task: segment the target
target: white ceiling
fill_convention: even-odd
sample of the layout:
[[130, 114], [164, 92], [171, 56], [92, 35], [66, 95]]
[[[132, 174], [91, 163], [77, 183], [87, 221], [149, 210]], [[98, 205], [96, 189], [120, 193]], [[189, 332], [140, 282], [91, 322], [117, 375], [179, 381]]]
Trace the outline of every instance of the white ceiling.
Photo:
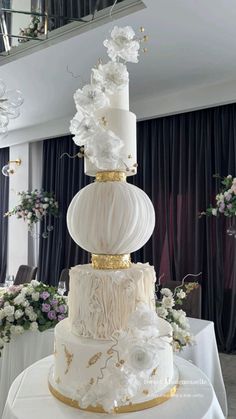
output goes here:
[[[143, 25], [149, 35], [148, 53], [141, 55], [139, 64], [129, 64], [131, 104], [151, 96], [163, 96], [189, 88], [208, 85], [230, 80], [236, 80], [236, 4], [234, 0], [144, 0], [147, 8], [114, 22], [114, 21], [70, 39], [9, 63], [0, 67], [0, 78], [4, 80], [9, 88], [19, 88], [23, 93], [25, 100], [21, 110], [21, 116], [16, 120], [11, 122], [9, 128], [13, 130], [27, 127], [74, 114], [73, 94], [76, 89], [89, 81], [90, 70], [100, 56], [106, 58], [105, 49], [102, 44], [108, 33], [115, 24], [124, 25], [131, 25], [136, 30]], [[67, 71], [67, 65], [73, 73], [82, 77], [74, 79]]]

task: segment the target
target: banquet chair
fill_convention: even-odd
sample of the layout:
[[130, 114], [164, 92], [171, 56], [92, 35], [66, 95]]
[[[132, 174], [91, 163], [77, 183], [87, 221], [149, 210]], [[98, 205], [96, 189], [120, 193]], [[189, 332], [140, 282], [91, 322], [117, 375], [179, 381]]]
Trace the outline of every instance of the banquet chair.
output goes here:
[[61, 272], [60, 276], [59, 281], [64, 281], [66, 285], [66, 292], [65, 294], [67, 295], [69, 291], [69, 268], [64, 268]]
[[30, 281], [34, 279], [35, 279], [37, 271], [38, 268], [27, 265], [21, 265], [20, 267], [19, 265], [18, 271], [17, 271], [14, 283], [14, 285], [18, 285], [28, 283], [32, 282]]
[[[184, 310], [186, 313], [187, 317], [197, 318], [201, 319], [202, 317], [201, 313], [202, 311], [202, 288], [200, 284], [198, 284], [198, 287], [194, 289], [188, 294], [186, 299], [184, 300], [182, 305], [176, 305], [175, 308]], [[168, 281], [162, 284], [163, 289], [164, 288], [169, 288], [172, 292], [176, 289], [175, 288], [182, 285], [182, 281]], [[186, 285], [189, 282], [185, 282]]]

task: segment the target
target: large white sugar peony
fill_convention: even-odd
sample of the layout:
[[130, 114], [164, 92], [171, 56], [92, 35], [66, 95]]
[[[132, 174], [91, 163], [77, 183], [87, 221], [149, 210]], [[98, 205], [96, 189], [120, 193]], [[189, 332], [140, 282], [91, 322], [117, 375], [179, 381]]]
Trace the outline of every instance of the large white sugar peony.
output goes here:
[[107, 49], [108, 56], [114, 61], [118, 58], [122, 58], [125, 62], [129, 62], [138, 63], [138, 53], [140, 46], [139, 42], [135, 38], [135, 34], [133, 30], [130, 26], [123, 27], [119, 27], [115, 26], [111, 33], [111, 39], [106, 39], [103, 44]]
[[105, 94], [98, 86], [92, 85], [86, 85], [81, 89], [79, 89], [75, 92], [74, 96], [74, 100], [76, 105], [77, 110], [80, 112], [84, 112], [88, 114], [94, 113], [97, 110], [105, 107], [109, 105], [109, 99]]
[[94, 164], [101, 170], [115, 170], [119, 163], [120, 159], [119, 157], [121, 148], [123, 147], [123, 143], [120, 138], [117, 137], [113, 132], [109, 130], [105, 130], [101, 128], [98, 128], [97, 135], [89, 138], [86, 143], [85, 151], [86, 155], [90, 160]]
[[94, 137], [99, 133], [101, 129], [98, 122], [92, 117], [87, 116], [83, 118], [80, 122], [74, 119], [71, 121], [71, 125], [70, 129], [73, 134], [75, 134], [75, 136], [73, 139], [75, 143], [79, 146], [83, 146], [84, 145], [89, 141], [93, 141]]
[[94, 82], [103, 87], [108, 94], [113, 94], [119, 90], [125, 88], [129, 80], [129, 74], [125, 65], [118, 62], [113, 62], [111, 61], [103, 65], [101, 64], [96, 68], [92, 70], [93, 78]]
[[134, 370], [139, 371], [148, 370], [158, 366], [158, 361], [157, 346], [153, 345], [148, 342], [143, 346], [144, 345], [134, 345], [129, 348], [128, 361], [127, 360], [128, 363]]
[[140, 189], [135, 186], [125, 182], [95, 182], [80, 190], [73, 199], [68, 209], [67, 216], [67, 224], [70, 235], [77, 244], [89, 252], [97, 254], [118, 254], [131, 253], [142, 247], [149, 239], [153, 231], [155, 223], [155, 215], [152, 203], [147, 195]]

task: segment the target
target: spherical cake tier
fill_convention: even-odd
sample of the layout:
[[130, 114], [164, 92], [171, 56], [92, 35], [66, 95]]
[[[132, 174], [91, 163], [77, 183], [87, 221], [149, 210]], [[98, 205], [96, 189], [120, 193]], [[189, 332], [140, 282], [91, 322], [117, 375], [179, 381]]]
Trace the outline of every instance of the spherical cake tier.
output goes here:
[[70, 271], [70, 290], [68, 299], [69, 307], [69, 321], [72, 332], [80, 336], [88, 337], [92, 337], [96, 339], [110, 339], [111, 335], [117, 330], [126, 330], [130, 314], [134, 312], [139, 303], [143, 303], [153, 310], [155, 309], [154, 290], [155, 282], [156, 278], [154, 268], [148, 264], [132, 264], [130, 268], [116, 271], [112, 270], [94, 270], [90, 264], [74, 266]]
[[124, 254], [134, 252], [143, 246], [149, 239], [153, 231], [155, 223], [155, 214], [152, 202], [149, 198], [142, 190], [135, 186], [125, 182], [96, 182], [87, 186], [78, 192], [70, 203], [67, 214], [67, 224], [69, 232], [74, 241], [81, 247], [89, 252], [97, 254]]

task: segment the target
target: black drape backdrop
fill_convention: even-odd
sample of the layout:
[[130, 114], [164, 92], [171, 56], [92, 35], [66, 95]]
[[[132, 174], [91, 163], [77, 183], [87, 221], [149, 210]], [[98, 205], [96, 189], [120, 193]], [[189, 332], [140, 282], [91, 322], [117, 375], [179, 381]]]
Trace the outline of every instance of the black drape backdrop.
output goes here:
[[[83, 159], [71, 159], [65, 156], [61, 157], [63, 153], [68, 153], [71, 155], [78, 153], [78, 147], [75, 146], [70, 136], [64, 136], [66, 137], [43, 141], [43, 173], [42, 186], [44, 190], [54, 192], [59, 203], [60, 215], [58, 218], [51, 218], [50, 223], [54, 229], [48, 235], [46, 239], [41, 236], [40, 241], [39, 264], [39, 269], [38, 276], [42, 282], [56, 285], [62, 269], [80, 263], [86, 263], [90, 260], [88, 254], [77, 246], [70, 237], [66, 225], [66, 213], [70, 202], [75, 194], [82, 188], [90, 182], [90, 178], [84, 175]], [[44, 231], [45, 226], [41, 225]]]
[[[156, 226], [153, 236], [145, 246], [132, 257], [134, 261], [149, 262], [155, 265], [157, 276], [164, 274], [165, 279], [180, 280], [188, 273], [202, 272], [203, 300], [203, 317], [215, 321], [218, 342], [221, 350], [229, 351], [236, 350], [236, 240], [226, 234], [226, 219], [198, 219], [198, 213], [206, 208], [213, 199], [219, 185], [212, 175], [219, 172], [222, 176], [229, 174], [236, 175], [236, 104], [219, 107], [146, 121], [138, 122], [138, 155], [139, 169], [137, 175], [129, 180], [144, 190], [151, 197], [156, 213]], [[70, 137], [64, 139], [48, 140], [44, 143], [44, 175], [43, 188], [56, 191], [62, 210], [62, 220], [56, 220], [55, 231], [48, 240], [41, 239], [40, 256], [40, 265], [41, 279], [47, 282], [57, 282], [60, 269], [67, 266], [85, 262], [85, 253], [77, 248], [68, 236], [65, 224], [65, 211], [72, 197], [85, 183], [81, 160], [59, 160], [60, 154], [65, 150], [73, 153], [74, 149]]]
[[[7, 264], [8, 230], [8, 218], [3, 215], [8, 211], [9, 197], [9, 178], [4, 176], [0, 171], [0, 238], [1, 236], [0, 245], [0, 283], [6, 282], [5, 281], [6, 272]], [[9, 148], [2, 148], [0, 151], [0, 170], [9, 160]]]

